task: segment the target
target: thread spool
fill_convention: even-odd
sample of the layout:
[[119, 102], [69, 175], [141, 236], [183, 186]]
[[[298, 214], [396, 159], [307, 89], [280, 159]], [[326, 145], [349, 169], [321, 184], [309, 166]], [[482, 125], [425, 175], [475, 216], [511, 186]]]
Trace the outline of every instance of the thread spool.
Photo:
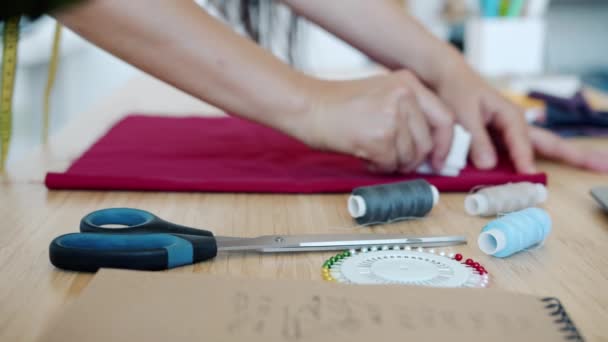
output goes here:
[[480, 189], [479, 191], [466, 197], [464, 202], [465, 210], [469, 215], [490, 216], [498, 214], [516, 211], [535, 206], [546, 201], [548, 194], [546, 187], [541, 184], [526, 182], [510, 183], [499, 186], [494, 186]]
[[358, 224], [365, 225], [390, 222], [403, 219], [418, 217], [424, 217], [439, 202], [439, 193], [436, 187], [423, 180], [415, 180], [403, 182], [355, 188], [348, 200], [348, 211]]
[[521, 251], [544, 243], [551, 230], [551, 218], [545, 210], [538, 208], [530, 208], [511, 213], [489, 222], [482, 230], [478, 238], [478, 243], [479, 247], [484, 253], [498, 257], [507, 257]]

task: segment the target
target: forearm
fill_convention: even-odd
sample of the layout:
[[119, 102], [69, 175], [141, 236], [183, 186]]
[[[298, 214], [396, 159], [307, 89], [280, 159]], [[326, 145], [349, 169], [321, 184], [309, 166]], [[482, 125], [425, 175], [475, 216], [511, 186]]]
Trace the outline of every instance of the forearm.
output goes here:
[[314, 22], [348, 42], [378, 62], [392, 69], [407, 68], [414, 72], [427, 83], [434, 85], [438, 83], [444, 68], [449, 68], [451, 63], [459, 63], [462, 59], [457, 51], [430, 33], [412, 17], [406, 13], [400, 4], [394, 0], [379, 0], [375, 1], [363, 0], [337, 1], [315, 0], [284, 0], [296, 13]]
[[234, 33], [227, 27], [209, 15], [190, 0], [169, 1], [163, 0], [92, 0], [56, 14], [57, 19], [92, 42], [129, 63], [179, 88], [192, 95], [232, 113], [278, 128], [279, 116], [298, 110], [307, 103], [300, 85], [308, 79], [250, 41]]

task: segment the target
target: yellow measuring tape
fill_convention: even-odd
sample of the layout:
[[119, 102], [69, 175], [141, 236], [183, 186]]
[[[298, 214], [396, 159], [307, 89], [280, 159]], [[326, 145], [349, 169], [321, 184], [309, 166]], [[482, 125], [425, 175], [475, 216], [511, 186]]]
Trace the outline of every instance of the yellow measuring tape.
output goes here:
[[[7, 20], [4, 25], [3, 42], [2, 77], [0, 105], [0, 173], [4, 172], [8, 156], [12, 132], [12, 101], [13, 97], [17, 58], [17, 52], [19, 36], [19, 17], [15, 17]], [[50, 116], [50, 98], [56, 77], [59, 60], [59, 55], [62, 27], [57, 21], [55, 28], [52, 50], [48, 73], [47, 82], [44, 95], [44, 103], [42, 137], [43, 144], [47, 144]]]
[[5, 165], [9, 150], [9, 146], [11, 138], [12, 128], [12, 103], [17, 57], [17, 47], [19, 35], [19, 16], [5, 20], [3, 36], [2, 80], [0, 104], [0, 172], [4, 172]]
[[44, 96], [43, 126], [42, 131], [42, 143], [45, 144], [48, 142], [48, 138], [50, 115], [50, 100], [52, 91], [56, 77], [59, 60], [59, 56], [62, 27], [58, 21], [55, 26], [55, 29], [53, 41], [51, 58], [49, 63], [49, 67], [46, 86]]

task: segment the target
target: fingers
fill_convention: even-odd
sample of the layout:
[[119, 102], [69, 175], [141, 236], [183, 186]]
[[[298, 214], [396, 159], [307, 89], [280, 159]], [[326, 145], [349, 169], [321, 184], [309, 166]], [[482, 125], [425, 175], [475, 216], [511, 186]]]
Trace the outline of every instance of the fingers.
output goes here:
[[[397, 171], [399, 167], [399, 159], [397, 145], [397, 141], [405, 139], [398, 134], [400, 126], [400, 122], [399, 113], [397, 109], [398, 102], [404, 91], [400, 89], [396, 89], [393, 93], [388, 95], [389, 99], [387, 107], [382, 110], [375, 118], [375, 124], [369, 133], [369, 139], [367, 140], [368, 160], [372, 163], [368, 166], [371, 171], [383, 173], [392, 173]], [[413, 149], [413, 142], [406, 141], [402, 141], [403, 146], [410, 154]]]
[[440, 99], [421, 83], [417, 81], [415, 86], [418, 102], [425, 114], [432, 129], [432, 139], [433, 145], [431, 155], [431, 163], [434, 169], [438, 171], [442, 169], [445, 161], [451, 148], [453, 137], [453, 127], [454, 121], [453, 116]]
[[569, 142], [546, 130], [535, 127], [529, 127], [529, 136], [533, 145], [535, 150], [541, 155], [547, 158], [560, 161], [573, 166], [599, 172], [608, 173], [608, 151], [588, 150], [578, 147]]
[[528, 127], [523, 114], [518, 107], [501, 98], [493, 99], [496, 105], [495, 114], [493, 125], [496, 128], [502, 133], [502, 137], [509, 151], [510, 158], [514, 164], [517, 171], [521, 173], [532, 173], [536, 172], [534, 164], [534, 155], [532, 146], [528, 132]]
[[481, 114], [481, 109], [475, 105], [469, 106], [466, 111], [469, 115], [462, 116], [460, 122], [470, 133], [472, 138], [470, 156], [471, 154], [471, 159], [476, 168], [484, 170], [495, 168], [497, 161], [496, 151], [489, 135]]
[[369, 169], [374, 172], [385, 173], [393, 173], [398, 170], [399, 164], [398, 156], [396, 146], [396, 134], [394, 134], [390, 137], [386, 136], [380, 136], [376, 142], [372, 142], [371, 146], [373, 146], [370, 154], [371, 156], [369, 159], [371, 163]]
[[370, 162], [370, 169], [379, 172], [391, 172], [398, 171], [406, 173], [412, 171], [430, 156], [433, 168], [440, 170], [450, 150], [453, 136], [453, 117], [440, 100], [412, 74], [402, 70], [391, 75], [384, 87], [378, 87], [375, 92], [369, 93], [370, 96], [382, 96], [378, 99], [379, 111], [373, 122], [368, 122], [368, 129], [372, 130], [361, 143], [362, 149], [367, 151], [365, 155]]
[[385, 130], [375, 135], [373, 146], [370, 170], [387, 173], [397, 171], [405, 173], [411, 172], [427, 158], [433, 147], [430, 128], [426, 118], [419, 106], [414, 92], [403, 88], [398, 88], [391, 94], [388, 108], [382, 114], [380, 120], [388, 120], [379, 127], [391, 127], [393, 130]]
[[399, 166], [399, 171], [404, 173], [409, 172], [409, 170], [412, 166], [412, 162], [415, 158], [416, 152], [416, 144], [413, 137], [410, 133], [410, 124], [408, 119], [407, 108], [410, 105], [406, 99], [400, 99], [398, 103], [398, 112], [399, 110], [398, 119], [398, 127], [399, 131], [396, 142], [396, 149]]
[[410, 72], [403, 70], [395, 73], [415, 92], [417, 102], [415, 107], [421, 109], [417, 111], [423, 114], [423, 118], [426, 119], [427, 123], [430, 127], [431, 140], [432, 144], [430, 152], [431, 154], [431, 165], [436, 170], [441, 170], [443, 166], [451, 147], [453, 136], [453, 128], [454, 120], [452, 114], [438, 97], [423, 84], [421, 83], [417, 77]]
[[[426, 159], [433, 147], [433, 143], [429, 126], [424, 114], [420, 108], [414, 95], [411, 93], [400, 98], [398, 106], [400, 122], [399, 130], [400, 132], [397, 143], [397, 147], [399, 164], [399, 171], [405, 173], [411, 172]], [[410, 140], [411, 147], [406, 150], [401, 146], [403, 140]]]

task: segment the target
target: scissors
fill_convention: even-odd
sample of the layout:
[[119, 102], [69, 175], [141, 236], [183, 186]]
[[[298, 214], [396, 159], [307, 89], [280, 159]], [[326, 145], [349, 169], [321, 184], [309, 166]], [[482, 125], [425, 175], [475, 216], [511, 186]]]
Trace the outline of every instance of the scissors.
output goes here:
[[[320, 235], [268, 235], [250, 238], [215, 236], [211, 231], [183, 226], [166, 221], [147, 211], [129, 208], [110, 208], [95, 211], [85, 216], [80, 223], [80, 233], [72, 233], [59, 236], [52, 241], [49, 248], [49, 255], [52, 264], [59, 268], [77, 271], [94, 272], [101, 268], [119, 268], [143, 270], [162, 270], [200, 262], [214, 258], [219, 251], [292, 252], [342, 250], [383, 245], [406, 245], [420, 247], [440, 247], [466, 243], [466, 237], [460, 236], [417, 237], [399, 235], [374, 234]], [[119, 228], [111, 228], [107, 225], [122, 226]]]

